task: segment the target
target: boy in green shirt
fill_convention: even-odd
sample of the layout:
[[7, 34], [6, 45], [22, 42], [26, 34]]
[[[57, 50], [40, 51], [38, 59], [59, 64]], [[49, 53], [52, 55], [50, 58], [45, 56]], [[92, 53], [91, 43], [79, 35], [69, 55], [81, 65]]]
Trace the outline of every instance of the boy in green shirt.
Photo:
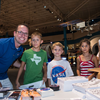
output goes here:
[[[22, 59], [21, 57], [22, 62], [17, 76], [16, 83], [16, 88], [19, 88], [20, 85], [19, 80], [21, 74], [24, 68], [24, 67], [26, 63], [26, 69], [24, 77], [24, 84], [27, 84], [43, 80], [43, 82], [46, 82], [47, 78], [47, 69], [46, 65], [47, 59], [47, 55], [46, 51], [45, 51], [41, 49], [40, 48], [40, 44], [41, 44], [43, 43], [42, 36], [40, 33], [36, 32], [34, 32], [31, 36], [31, 43], [33, 47], [27, 50], [25, 50], [25, 52], [23, 54]], [[42, 72], [42, 68], [44, 70]], [[43, 76], [43, 72], [44, 71], [44, 74]]]

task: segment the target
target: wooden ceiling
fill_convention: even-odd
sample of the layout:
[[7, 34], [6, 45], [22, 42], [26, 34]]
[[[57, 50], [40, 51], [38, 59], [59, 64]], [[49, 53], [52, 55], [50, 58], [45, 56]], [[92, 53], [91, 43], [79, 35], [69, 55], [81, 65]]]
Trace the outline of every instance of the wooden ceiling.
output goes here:
[[43, 34], [48, 34], [52, 32], [63, 31], [63, 27], [62, 27], [58, 25], [62, 23], [65, 21], [70, 21], [74, 20], [79, 19], [84, 21], [94, 19], [100, 16], [100, 0], [0, 0], [1, 4], [0, 5], [0, 36], [5, 35], [8, 31], [8, 35], [11, 36], [13, 36], [13, 32], [16, 28], [17, 25], [22, 23], [26, 23], [29, 25], [30, 29], [30, 36], [32, 32], [37, 31], [41, 32]]

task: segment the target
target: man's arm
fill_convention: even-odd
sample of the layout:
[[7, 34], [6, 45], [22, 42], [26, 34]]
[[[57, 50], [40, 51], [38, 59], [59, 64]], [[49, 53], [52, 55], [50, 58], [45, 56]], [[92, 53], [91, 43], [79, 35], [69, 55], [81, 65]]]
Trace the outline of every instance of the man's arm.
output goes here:
[[16, 88], [19, 89], [20, 83], [19, 84], [19, 79], [23, 71], [25, 64], [26, 63], [22, 61], [20, 68], [18, 72], [18, 74], [16, 80]]
[[[21, 62], [17, 59], [13, 64], [14, 67], [16, 67], [20, 68], [21, 64]], [[25, 63], [24, 70], [26, 70], [26, 65]]]
[[47, 69], [46, 62], [44, 62], [43, 67], [44, 74], [43, 77], [43, 83], [47, 81]]
[[13, 64], [14, 67], [18, 67], [18, 69], [21, 65], [21, 64], [18, 60], [18, 58]]

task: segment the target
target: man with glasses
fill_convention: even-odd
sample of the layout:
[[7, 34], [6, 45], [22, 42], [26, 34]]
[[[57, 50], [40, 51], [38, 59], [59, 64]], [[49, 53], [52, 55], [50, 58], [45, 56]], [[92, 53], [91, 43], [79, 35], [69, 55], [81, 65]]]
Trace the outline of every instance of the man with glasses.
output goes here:
[[27, 41], [28, 37], [29, 29], [27, 25], [21, 24], [23, 25], [18, 25], [16, 31], [14, 31], [14, 37], [8, 38], [4, 38], [0, 39], [0, 83], [2, 87], [10, 87], [8, 88], [13, 89], [12, 83], [10, 81], [7, 74], [8, 69], [12, 64], [12, 63], [18, 59], [22, 54], [23, 53], [23, 49], [21, 45], [25, 43]]

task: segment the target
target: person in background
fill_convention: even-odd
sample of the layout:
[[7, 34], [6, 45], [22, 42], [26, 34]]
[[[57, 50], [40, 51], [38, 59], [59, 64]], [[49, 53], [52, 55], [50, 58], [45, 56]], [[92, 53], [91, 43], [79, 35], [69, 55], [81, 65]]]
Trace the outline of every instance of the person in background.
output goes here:
[[100, 66], [100, 38], [98, 41], [98, 48], [99, 52], [97, 54], [97, 59], [99, 68]]
[[93, 68], [98, 67], [97, 62], [96, 56], [91, 54], [91, 50], [90, 47], [91, 49], [90, 45], [90, 41], [87, 39], [83, 39], [80, 43], [80, 49], [82, 52], [82, 54], [77, 57], [77, 74], [78, 76], [82, 76], [87, 77], [90, 81], [95, 75], [95, 73], [90, 72], [87, 70]]
[[25, 43], [27, 41], [28, 37], [29, 29], [27, 25], [23, 24], [19, 25], [18, 25], [16, 29], [16, 31], [14, 31], [14, 37], [8, 38], [4, 38], [0, 39], [0, 82], [3, 88], [4, 87], [10, 87], [8, 88], [13, 89], [13, 86], [8, 77], [7, 73], [8, 69], [12, 64], [14, 61], [15, 61], [22, 55], [23, 51], [23, 47], [21, 45]]
[[[29, 49], [25, 50], [25, 52], [23, 54], [22, 59], [21, 57], [22, 62], [19, 70], [18, 73], [16, 81], [16, 88], [18, 89], [20, 86], [19, 80], [20, 76], [21, 75], [25, 65], [26, 63], [26, 69], [24, 77], [24, 82], [23, 84], [25, 85], [31, 83], [37, 82], [43, 80], [43, 83], [46, 82], [47, 78], [47, 69], [46, 65], [47, 59], [47, 55], [46, 51], [42, 50], [40, 47], [40, 46], [43, 42], [42, 38], [42, 34], [38, 32], [34, 32], [31, 36], [31, 43], [33, 47]], [[43, 76], [43, 72], [44, 70], [44, 74]]]
[[61, 55], [64, 51], [63, 50], [64, 46], [59, 42], [57, 42], [53, 44], [51, 48], [52, 50], [53, 55], [54, 53], [54, 59], [50, 62], [49, 62], [47, 67], [47, 71], [48, 85], [53, 85], [57, 84], [57, 78], [60, 77], [66, 77], [73, 76], [74, 75], [70, 65], [68, 61], [67, 60], [63, 60], [61, 57]]
[[75, 54], [75, 68], [77, 65], [77, 54]]
[[71, 58], [71, 66], [73, 66], [73, 55]]

